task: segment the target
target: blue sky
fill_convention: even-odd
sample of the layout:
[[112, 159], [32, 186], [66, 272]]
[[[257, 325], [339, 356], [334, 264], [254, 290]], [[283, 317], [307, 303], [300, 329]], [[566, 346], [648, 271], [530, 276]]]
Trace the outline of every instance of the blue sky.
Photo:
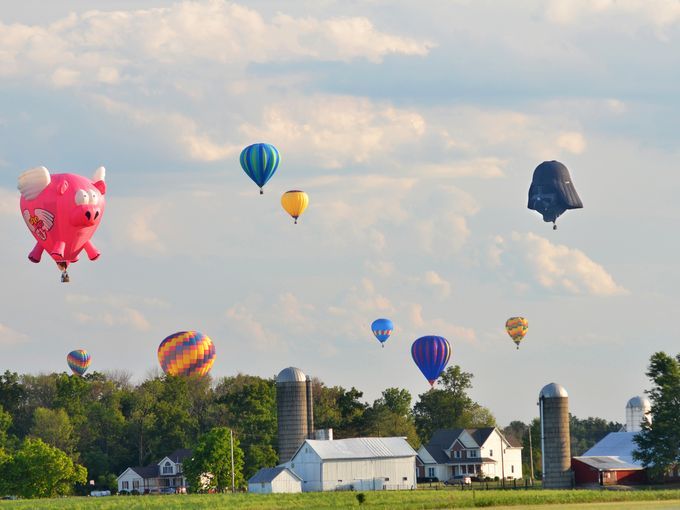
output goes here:
[[[213, 338], [218, 353], [212, 376], [247, 373], [270, 377], [291, 364], [331, 385], [357, 386], [371, 402], [385, 387], [401, 386], [418, 395], [429, 387], [409, 357], [410, 344], [422, 334], [440, 334], [453, 344], [453, 361], [475, 375], [472, 397], [492, 410], [500, 424], [536, 416], [535, 398], [543, 384], [558, 382], [569, 390], [573, 414], [622, 421], [625, 402], [648, 387], [644, 372], [653, 351], [678, 352], [675, 314], [679, 304], [677, 166], [680, 1], [604, 0], [397, 2], [267, 2], [101, 0], [94, 11], [88, 1], [49, 2], [28, 1], [0, 7], [0, 227], [3, 290], [0, 294], [0, 368], [24, 372], [64, 371], [66, 352], [79, 347], [92, 352], [94, 370], [127, 369], [139, 380], [156, 367], [157, 343], [176, 330], [199, 329]], [[72, 268], [70, 285], [59, 284], [58, 270], [47, 260], [36, 266], [25, 260], [33, 242], [19, 215], [16, 177], [36, 165], [89, 176], [99, 164], [107, 167], [107, 212], [94, 240], [104, 255], [94, 264], [84, 258]], [[568, 166], [586, 208], [564, 214], [555, 232], [525, 205], [532, 169], [546, 159], [558, 159]], [[237, 162], [242, 146], [265, 140], [278, 146], [283, 162], [261, 198]], [[280, 194], [296, 187], [308, 191], [311, 205], [296, 227], [279, 207]], [[504, 321], [513, 314], [527, 317], [531, 327], [519, 353], [504, 332]], [[370, 333], [369, 324], [380, 315], [392, 318], [397, 329], [383, 350]]]

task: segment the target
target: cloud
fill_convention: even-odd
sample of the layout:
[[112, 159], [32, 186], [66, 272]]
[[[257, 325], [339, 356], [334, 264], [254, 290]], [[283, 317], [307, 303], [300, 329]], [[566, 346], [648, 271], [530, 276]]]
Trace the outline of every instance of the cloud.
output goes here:
[[442, 278], [439, 274], [432, 270], [426, 272], [423, 278], [423, 282], [429, 287], [433, 288], [439, 293], [440, 297], [446, 297], [450, 295], [451, 289], [451, 284], [447, 281]]
[[586, 142], [583, 134], [576, 132], [566, 132], [560, 134], [557, 139], [557, 146], [572, 154], [580, 154], [586, 149]]
[[547, 289], [575, 294], [588, 294], [602, 296], [624, 295], [629, 292], [614, 281], [613, 277], [600, 265], [590, 259], [582, 251], [562, 245], [552, 243], [548, 240], [532, 233], [522, 234], [515, 232], [511, 235], [512, 249], [539, 285]]
[[57, 87], [97, 85], [101, 84], [116, 85], [128, 80], [135, 81], [146, 74], [159, 75], [164, 68], [190, 65], [197, 62], [243, 66], [252, 63], [310, 60], [349, 62], [360, 58], [378, 64], [388, 55], [426, 56], [435, 44], [425, 39], [416, 39], [380, 31], [367, 17], [336, 17], [323, 19], [293, 16], [278, 12], [268, 20], [257, 11], [246, 6], [221, 0], [175, 2], [171, 6], [147, 9], [107, 11], [92, 10], [79, 14], [73, 13], [48, 25], [0, 24], [0, 75], [34, 75], [35, 81], [51, 76], [51, 82]]
[[28, 341], [28, 336], [13, 329], [1, 323], [0, 324], [0, 346], [10, 346], [25, 343]]
[[427, 319], [423, 318], [423, 306], [420, 304], [409, 304], [406, 316], [414, 329], [421, 331], [421, 335], [437, 334], [445, 337], [452, 343], [459, 341], [472, 344], [476, 342], [477, 338], [474, 329], [460, 326], [441, 318]]
[[248, 304], [236, 304], [226, 310], [226, 315], [229, 324], [233, 329], [237, 337], [253, 346], [260, 351], [267, 351], [274, 348], [279, 349], [286, 347], [280, 338], [274, 331], [269, 329], [254, 315], [252, 303]]
[[99, 323], [111, 327], [126, 326], [139, 331], [150, 331], [151, 324], [139, 307], [156, 309], [169, 307], [169, 303], [159, 298], [124, 295], [109, 295], [96, 296], [81, 294], [67, 294], [65, 298], [67, 304], [74, 309], [73, 313], [75, 320], [83, 324], [90, 323]]
[[504, 160], [494, 157], [483, 157], [474, 159], [447, 163], [428, 164], [421, 167], [417, 170], [428, 176], [447, 177], [476, 177], [486, 179], [502, 177], [504, 175], [503, 168], [506, 163]]
[[0, 188], [0, 216], [15, 216], [19, 215], [19, 193], [15, 190], [9, 190], [4, 188]]

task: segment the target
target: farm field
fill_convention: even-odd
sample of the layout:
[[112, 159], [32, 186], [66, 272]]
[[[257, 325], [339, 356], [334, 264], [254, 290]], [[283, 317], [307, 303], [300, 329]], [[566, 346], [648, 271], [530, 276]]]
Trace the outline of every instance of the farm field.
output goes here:
[[[368, 492], [362, 508], [398, 509], [429, 509], [491, 507], [504, 508], [533, 506], [537, 509], [550, 508], [591, 508], [596, 509], [623, 508], [630, 509], [663, 508], [680, 508], [680, 490], [597, 491], [573, 490], [569, 491], [434, 491]], [[91, 498], [79, 497], [45, 500], [7, 501], [0, 502], [0, 509], [47, 509], [100, 510], [209, 509], [213, 510], [225, 508], [244, 510], [312, 509], [317, 510], [347, 508], [360, 508], [355, 493], [343, 492], [339, 493], [319, 493], [264, 495], [248, 494], [153, 496], [139, 496]]]

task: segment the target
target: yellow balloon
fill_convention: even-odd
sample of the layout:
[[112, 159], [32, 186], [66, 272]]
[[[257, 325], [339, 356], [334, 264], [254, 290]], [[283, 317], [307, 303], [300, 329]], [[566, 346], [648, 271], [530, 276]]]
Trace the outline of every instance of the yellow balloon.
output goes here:
[[298, 190], [292, 190], [284, 193], [281, 198], [282, 207], [294, 218], [296, 223], [299, 216], [304, 212], [308, 205], [309, 200], [308, 196], [305, 192]]

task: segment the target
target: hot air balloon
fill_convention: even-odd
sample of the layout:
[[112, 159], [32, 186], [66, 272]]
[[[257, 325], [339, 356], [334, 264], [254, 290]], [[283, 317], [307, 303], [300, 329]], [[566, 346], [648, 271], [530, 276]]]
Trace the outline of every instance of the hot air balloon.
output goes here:
[[528, 208], [542, 214], [544, 222], [553, 222], [553, 229], [557, 229], [556, 222], [557, 218], [567, 210], [581, 208], [583, 205], [573, 184], [567, 167], [561, 163], [553, 160], [541, 163], [534, 171], [532, 181], [528, 195]]
[[281, 198], [282, 207], [294, 218], [296, 224], [299, 216], [304, 212], [308, 205], [309, 200], [308, 196], [305, 192], [298, 190], [291, 190], [284, 193]]
[[519, 350], [520, 341], [522, 341], [528, 330], [528, 322], [525, 318], [521, 317], [510, 317], [506, 322], [505, 326], [507, 332]]
[[74, 375], [83, 376], [87, 370], [90, 364], [91, 360], [91, 356], [86, 350], [82, 349], [78, 349], [70, 352], [67, 356], [67, 363], [69, 367], [72, 371]]
[[394, 328], [393, 323], [390, 319], [380, 318], [372, 322], [371, 329], [376, 338], [380, 341], [382, 347], [384, 347], [384, 342], [386, 342], [390, 336]]
[[196, 331], [182, 331], [169, 336], [162, 341], [158, 348], [158, 358], [162, 369], [167, 375], [180, 376], [204, 376], [209, 372], [214, 362], [216, 354], [214, 344], [208, 336]]
[[438, 336], [424, 336], [416, 340], [412, 345], [411, 350], [412, 358], [430, 384], [432, 386], [445, 368], [451, 356], [451, 347], [449, 343], [445, 338]]
[[76, 174], [51, 174], [47, 168], [41, 166], [26, 171], [18, 177], [18, 188], [21, 194], [20, 205], [21, 213], [26, 224], [37, 242], [28, 257], [31, 262], [39, 263], [45, 250], [53, 259], [62, 272], [61, 282], [69, 282], [69, 276], [67, 270], [69, 264], [77, 261], [81, 251], [84, 250], [90, 260], [96, 260], [101, 254], [90, 240], [100, 223], [104, 212], [106, 187], [104, 166], [97, 168], [91, 179]]
[[273, 175], [276, 171], [280, 162], [280, 155], [277, 149], [273, 145], [265, 143], [255, 143], [243, 149], [240, 155], [240, 164], [245, 172], [260, 188], [260, 194], [264, 194], [262, 188]]

